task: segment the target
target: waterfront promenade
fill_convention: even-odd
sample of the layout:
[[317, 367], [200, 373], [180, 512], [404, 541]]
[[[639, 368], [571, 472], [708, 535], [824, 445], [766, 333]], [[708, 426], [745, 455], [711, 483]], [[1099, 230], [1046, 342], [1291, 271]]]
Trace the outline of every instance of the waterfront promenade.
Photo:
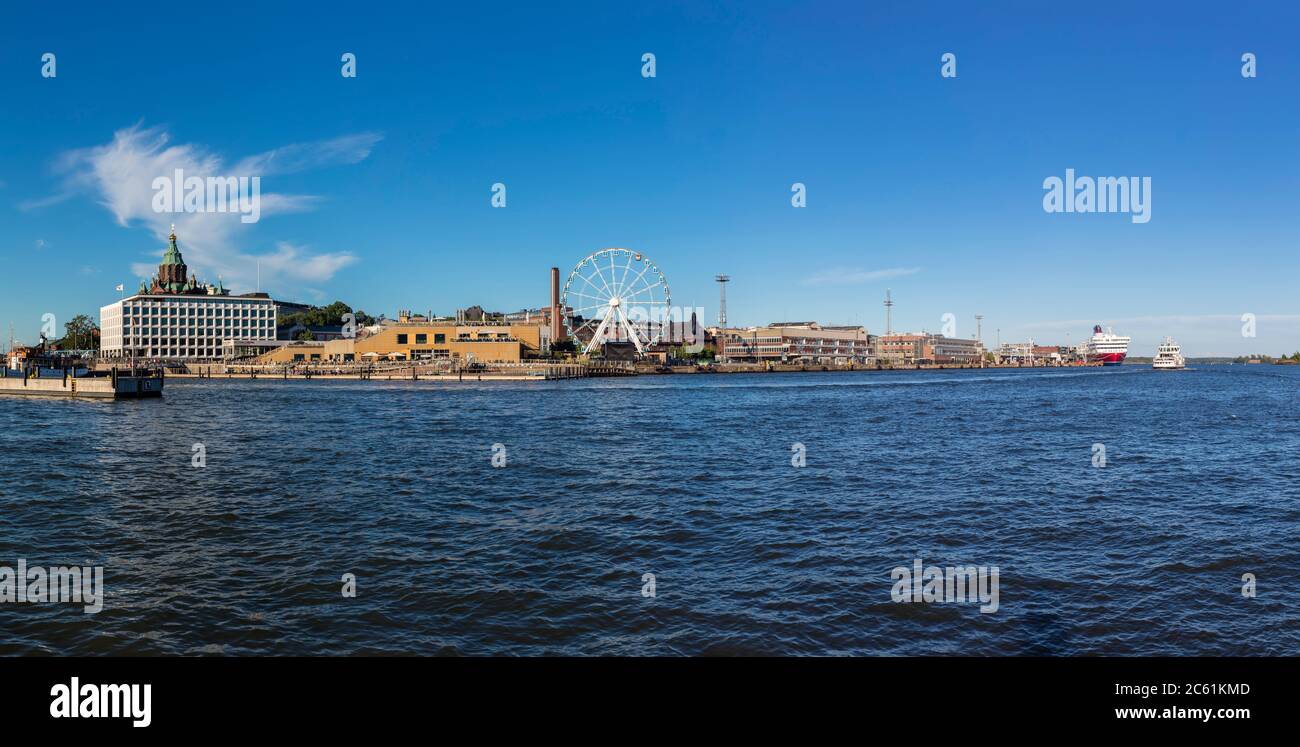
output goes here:
[[286, 365], [206, 364], [189, 364], [168, 370], [172, 378], [209, 379], [307, 380], [444, 381], [534, 381], [636, 375], [706, 375], [711, 374], [881, 372], [892, 371], [995, 370], [1039, 368], [1095, 368], [1101, 364], [1042, 365], [932, 364], [899, 366], [879, 365], [838, 366], [786, 363], [730, 363], [703, 365], [657, 365], [652, 363], [582, 362], [492, 363], [469, 367], [457, 367], [451, 363], [395, 362], [385, 364], [301, 363]]
[[635, 375], [636, 371], [632, 365], [604, 364], [588, 365], [577, 363], [508, 363], [458, 367], [445, 363], [350, 364], [330, 362], [280, 365], [188, 364], [168, 374], [175, 378], [202, 379], [310, 380], [360, 380], [393, 381], [431, 380], [442, 381], [536, 381], [611, 376]]

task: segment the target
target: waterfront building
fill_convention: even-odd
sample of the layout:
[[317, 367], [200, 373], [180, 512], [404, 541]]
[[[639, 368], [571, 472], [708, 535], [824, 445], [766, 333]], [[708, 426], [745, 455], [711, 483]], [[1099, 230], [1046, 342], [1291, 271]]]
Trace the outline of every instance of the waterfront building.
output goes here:
[[173, 229], [157, 273], [148, 283], [142, 282], [137, 293], [100, 309], [101, 344], [100, 356], [107, 358], [151, 358], [181, 360], [213, 360], [221, 357], [224, 340], [275, 340], [276, 310], [274, 301], [265, 293], [231, 295], [219, 281], [214, 285], [202, 283], [188, 272]]
[[507, 361], [549, 355], [551, 340], [549, 328], [539, 319], [526, 323], [515, 323], [491, 321], [454, 323], [446, 322], [426, 324], [408, 323], [393, 323], [382, 325], [377, 332], [355, 342], [358, 356], [370, 353], [393, 357], [405, 355], [406, 359], [430, 358], [434, 359], [464, 357], [471, 352], [475, 360]]
[[879, 359], [897, 365], [936, 364], [966, 364], [979, 362], [984, 353], [983, 344], [976, 339], [956, 338], [925, 332], [906, 333], [882, 335], [877, 338], [876, 348]]
[[1049, 361], [1055, 364], [1059, 364], [1065, 361], [1072, 359], [1071, 349], [1066, 346], [1044, 345], [1035, 345], [1032, 352], [1035, 359], [1042, 361]]
[[778, 322], [767, 326], [741, 329], [716, 328], [709, 331], [716, 342], [719, 358], [728, 362], [773, 362], [845, 365], [850, 363], [867, 364], [874, 362], [872, 338], [863, 326], [822, 326], [815, 322]]
[[999, 362], [1006, 363], [1037, 365], [1047, 364], [1056, 365], [1076, 360], [1078, 357], [1076, 349], [1066, 346], [1040, 345], [1031, 340], [1027, 342], [1011, 343], [1004, 343], [998, 349], [996, 354]]
[[998, 348], [996, 356], [1000, 363], [1025, 363], [1033, 360], [1036, 345], [1032, 340], [1028, 342], [1010, 342], [1004, 343]]
[[304, 341], [290, 342], [263, 353], [256, 359], [258, 363], [327, 362], [357, 362], [387, 360], [433, 360], [454, 359], [484, 362], [516, 362], [549, 354], [551, 342], [550, 328], [541, 318], [529, 323], [487, 322], [389, 322], [359, 333], [356, 338], [344, 338], [325, 341]]
[[924, 357], [924, 350], [925, 342], [929, 335], [922, 333], [904, 333], [902, 334], [888, 334], [878, 336], [876, 346], [877, 356], [879, 360], [888, 362], [894, 365], [912, 365], [921, 361]]
[[985, 350], [981, 342], [971, 338], [954, 338], [941, 335], [931, 335], [926, 348], [926, 357], [931, 363], [944, 364], [952, 363], [961, 364], [978, 363], [983, 357]]

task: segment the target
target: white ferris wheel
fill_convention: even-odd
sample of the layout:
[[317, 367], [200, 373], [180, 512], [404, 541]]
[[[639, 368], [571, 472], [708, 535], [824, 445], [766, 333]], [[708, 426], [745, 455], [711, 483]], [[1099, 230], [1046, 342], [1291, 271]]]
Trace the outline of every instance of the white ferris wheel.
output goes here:
[[600, 349], [606, 342], [631, 342], [640, 355], [661, 339], [670, 307], [669, 287], [663, 274], [651, 260], [638, 252], [623, 248], [605, 248], [597, 251], [581, 260], [569, 275], [564, 287], [562, 303], [568, 335], [587, 353]]

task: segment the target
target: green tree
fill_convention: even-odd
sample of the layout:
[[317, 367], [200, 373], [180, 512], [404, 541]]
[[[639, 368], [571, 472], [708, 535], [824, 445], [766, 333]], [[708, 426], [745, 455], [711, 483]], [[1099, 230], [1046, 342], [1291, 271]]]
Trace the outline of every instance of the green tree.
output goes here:
[[344, 315], [352, 312], [357, 326], [375, 324], [375, 319], [359, 310], [354, 312], [349, 305], [341, 301], [336, 301], [324, 307], [315, 307], [309, 310], [281, 317], [278, 321], [279, 326], [294, 326], [300, 324], [304, 326], [335, 326], [344, 324]]
[[78, 314], [65, 324], [65, 336], [56, 343], [60, 349], [98, 349], [98, 326], [88, 315]]

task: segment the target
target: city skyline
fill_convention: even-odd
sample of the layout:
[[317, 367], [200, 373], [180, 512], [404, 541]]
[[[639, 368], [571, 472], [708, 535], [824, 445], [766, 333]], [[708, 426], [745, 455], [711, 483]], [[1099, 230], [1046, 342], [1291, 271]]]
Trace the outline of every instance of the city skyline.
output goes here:
[[[1293, 313], [1295, 149], [1284, 123], [1294, 119], [1300, 63], [1275, 17], [1157, 4], [1048, 21], [1027, 11], [1035, 35], [981, 28], [974, 9], [827, 4], [795, 9], [702, 10], [689, 4], [641, 9], [633, 19], [591, 3], [556, 12], [520, 7], [507, 16], [408, 7], [360, 22], [341, 12], [310, 17], [270, 8], [254, 29], [216, 11], [184, 9], [162, 21], [121, 19], [107, 9], [87, 9], [85, 23], [103, 34], [79, 34], [35, 7], [16, 10], [24, 38], [2, 37], [0, 71], [12, 104], [0, 113], [0, 136], [12, 145], [0, 166], [0, 243], [7, 267], [0, 322], [31, 343], [46, 312], [62, 322], [113, 301], [153, 271], [172, 222], [198, 275], [244, 293], [259, 286], [277, 299], [323, 303], [339, 299], [373, 314], [428, 308], [445, 313], [474, 304], [507, 311], [546, 304], [546, 269], [567, 270], [596, 248], [625, 245], [654, 258], [672, 284], [674, 304], [717, 312], [716, 274], [728, 274], [728, 322], [743, 327], [796, 318], [885, 330], [885, 288], [892, 289], [894, 330], [940, 330], [944, 313], [955, 315], [957, 337], [972, 337], [981, 314], [984, 340], [1078, 344], [1097, 323], [1133, 337], [1132, 356], [1150, 356], [1160, 338], [1174, 334], [1188, 356], [1289, 353], [1300, 347], [1300, 314]], [[177, 169], [261, 176], [261, 217], [154, 212], [150, 182]], [[1127, 215], [1047, 213], [1042, 182], [1067, 173], [1150, 177], [1150, 221], [1136, 224]], [[941, 78], [941, 54], [956, 54], [956, 78]], [[1243, 78], [1240, 57], [1258, 57], [1259, 77]], [[369, 23], [390, 29], [383, 45], [366, 41]], [[57, 76], [42, 78], [42, 54], [57, 55]], [[356, 54], [356, 78], [339, 74], [346, 52]], [[805, 184], [807, 207], [791, 206], [793, 184]], [[1257, 338], [1241, 336], [1245, 313], [1255, 314]], [[238, 25], [243, 41], [237, 55], [223, 45]], [[644, 53], [655, 54], [656, 76], [642, 77]], [[491, 206], [498, 182], [507, 188], [506, 207]], [[1155, 32], [1174, 23], [1177, 39]]]

